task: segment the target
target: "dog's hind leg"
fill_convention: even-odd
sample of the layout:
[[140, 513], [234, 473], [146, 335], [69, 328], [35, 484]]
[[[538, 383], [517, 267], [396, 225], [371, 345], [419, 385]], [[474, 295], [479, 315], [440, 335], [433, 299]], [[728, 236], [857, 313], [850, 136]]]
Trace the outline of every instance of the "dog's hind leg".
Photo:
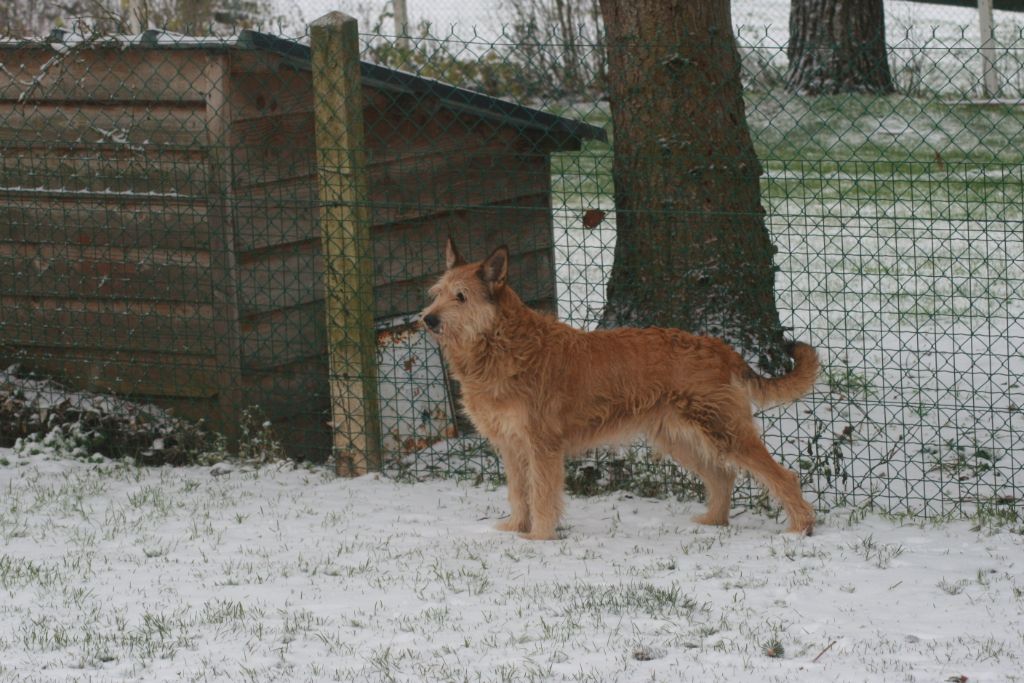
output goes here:
[[696, 474], [703, 481], [706, 497], [707, 510], [704, 514], [693, 517], [693, 521], [700, 524], [726, 526], [729, 522], [729, 514], [736, 473], [733, 467], [721, 465], [713, 461], [708, 447], [698, 442], [696, 438], [688, 438], [684, 440], [675, 440], [659, 439], [656, 443], [657, 448], [668, 453], [682, 467]]
[[530, 476], [528, 463], [523, 453], [516, 449], [499, 445], [498, 449], [502, 459], [506, 475], [508, 487], [508, 498], [511, 510], [511, 514], [509, 518], [500, 522], [496, 526], [497, 530], [523, 533], [529, 532], [531, 528], [530, 519], [529, 496]]
[[528, 457], [529, 477], [529, 494], [530, 530], [522, 536], [530, 540], [553, 540], [557, 538], [556, 529], [563, 510], [564, 503], [565, 467], [561, 455], [542, 452], [534, 452]]
[[739, 430], [734, 439], [729, 454], [737, 465], [749, 471], [785, 509], [789, 522], [787, 531], [797, 533], [811, 535], [814, 524], [814, 512], [801, 493], [799, 478], [796, 473], [780, 465], [770, 454], [752, 424]]

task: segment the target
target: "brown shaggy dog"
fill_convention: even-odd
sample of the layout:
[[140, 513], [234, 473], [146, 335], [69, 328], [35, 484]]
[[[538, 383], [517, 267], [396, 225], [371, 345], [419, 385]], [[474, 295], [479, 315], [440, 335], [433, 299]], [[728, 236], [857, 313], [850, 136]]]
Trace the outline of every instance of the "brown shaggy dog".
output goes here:
[[465, 412], [482, 435], [489, 439], [501, 455], [507, 475], [512, 516], [497, 528], [519, 532], [529, 539], [554, 539], [563, 507], [564, 459], [600, 445], [624, 443], [645, 434], [655, 447], [701, 477], [706, 488], [708, 511], [694, 520], [702, 524], [727, 525], [736, 470], [746, 469], [782, 504], [789, 518], [789, 532], [811, 533], [815, 514], [802, 496], [797, 475], [776, 463], [765, 447], [752, 418], [751, 401], [763, 406], [797, 399], [811, 389], [820, 366], [813, 347], [795, 342], [790, 349], [796, 365], [787, 375], [769, 380], [753, 373], [741, 357], [723, 341], [671, 329], [617, 329], [582, 332], [527, 307], [506, 283], [509, 251], [501, 246], [482, 262], [466, 264], [449, 239], [447, 246], [447, 271], [430, 290], [433, 301], [422, 313], [423, 324], [438, 342], [454, 376], [461, 384]]

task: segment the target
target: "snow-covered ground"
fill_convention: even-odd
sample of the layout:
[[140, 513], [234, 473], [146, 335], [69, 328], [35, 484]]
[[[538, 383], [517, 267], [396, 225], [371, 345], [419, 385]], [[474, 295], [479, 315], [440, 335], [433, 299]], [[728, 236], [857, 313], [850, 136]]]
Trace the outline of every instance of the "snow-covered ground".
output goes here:
[[325, 470], [281, 468], [138, 468], [115, 463], [100, 465], [0, 450], [0, 668], [1, 681], [601, 681], [1024, 681], [1024, 536], [977, 522], [925, 523], [891, 520], [849, 509], [823, 514], [815, 537], [781, 535], [782, 522], [749, 512], [737, 516], [727, 530], [690, 524], [698, 504], [617, 495], [570, 499], [562, 541], [532, 544], [491, 528], [505, 510], [504, 490], [440, 480], [410, 485], [379, 478], [337, 479]]

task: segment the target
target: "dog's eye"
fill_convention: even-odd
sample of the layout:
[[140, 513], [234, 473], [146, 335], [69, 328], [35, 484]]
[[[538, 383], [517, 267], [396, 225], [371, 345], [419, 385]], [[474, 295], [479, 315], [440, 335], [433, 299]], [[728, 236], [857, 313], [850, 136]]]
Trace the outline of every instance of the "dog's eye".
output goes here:
[[456, 293], [456, 300], [460, 303], [465, 303], [466, 301], [466, 296], [463, 292], [460, 292]]

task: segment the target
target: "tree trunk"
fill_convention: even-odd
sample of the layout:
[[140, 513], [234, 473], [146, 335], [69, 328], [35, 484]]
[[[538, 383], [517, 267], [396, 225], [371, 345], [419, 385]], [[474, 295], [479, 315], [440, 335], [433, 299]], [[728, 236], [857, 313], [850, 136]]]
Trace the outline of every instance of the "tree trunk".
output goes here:
[[791, 92], [812, 95], [847, 93], [891, 93], [895, 90], [888, 62], [886, 49], [883, 0], [792, 0], [790, 16], [790, 38], [787, 51], [789, 62], [785, 87]]
[[728, 0], [600, 0], [607, 34], [610, 97], [614, 132], [614, 175], [617, 224], [617, 242], [602, 325], [665, 326], [722, 337], [768, 372], [778, 372], [789, 366], [784, 337], [774, 300], [774, 247], [767, 232], [760, 200], [760, 167], [747, 126], [740, 77], [740, 62], [732, 31]]

